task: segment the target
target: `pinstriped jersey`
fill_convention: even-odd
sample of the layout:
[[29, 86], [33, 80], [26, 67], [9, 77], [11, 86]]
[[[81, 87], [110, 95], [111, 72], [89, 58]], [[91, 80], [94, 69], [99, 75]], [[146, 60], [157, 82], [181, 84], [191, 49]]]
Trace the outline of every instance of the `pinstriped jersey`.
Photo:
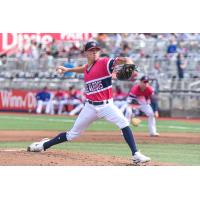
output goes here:
[[84, 70], [85, 91], [86, 98], [93, 101], [101, 101], [109, 99], [111, 99], [113, 95], [112, 92], [112, 73], [116, 58], [115, 59], [111, 59], [106, 57], [104, 58], [100, 58], [93, 63], [94, 64], [90, 66], [89, 67], [87, 63]]

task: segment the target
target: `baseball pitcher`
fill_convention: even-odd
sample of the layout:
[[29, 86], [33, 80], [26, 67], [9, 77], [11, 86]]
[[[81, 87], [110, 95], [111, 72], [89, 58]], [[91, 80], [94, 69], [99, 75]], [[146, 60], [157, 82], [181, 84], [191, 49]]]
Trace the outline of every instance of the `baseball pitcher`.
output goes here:
[[112, 123], [116, 124], [119, 128], [132, 153], [132, 158], [134, 163], [142, 163], [150, 161], [150, 158], [144, 155], [137, 150], [136, 143], [131, 130], [129, 126], [129, 123], [120, 110], [115, 106], [113, 102], [112, 89], [112, 73], [115, 69], [117, 77], [121, 80], [128, 78], [132, 75], [132, 73], [136, 68], [131, 59], [125, 57], [109, 58], [105, 57], [100, 59], [100, 52], [101, 48], [96, 42], [92, 41], [86, 44], [84, 49], [85, 53], [88, 63], [84, 66], [71, 68], [71, 69], [60, 66], [57, 67], [57, 71], [60, 73], [71, 72], [80, 73], [84, 73], [85, 91], [86, 98], [86, 102], [84, 107], [77, 118], [71, 130], [61, 133], [51, 140], [47, 139], [31, 144], [27, 149], [28, 151], [37, 152], [44, 151], [52, 146], [66, 141], [70, 141], [77, 137], [92, 123], [99, 119], [103, 118]]

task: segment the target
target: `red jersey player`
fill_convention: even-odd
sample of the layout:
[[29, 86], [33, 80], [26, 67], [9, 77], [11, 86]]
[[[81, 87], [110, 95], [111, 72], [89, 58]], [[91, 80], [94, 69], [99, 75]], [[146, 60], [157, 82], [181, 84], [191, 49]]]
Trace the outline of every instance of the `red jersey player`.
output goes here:
[[[130, 91], [129, 95], [127, 99], [128, 104], [132, 105], [132, 101], [137, 102], [138, 102], [139, 105], [138, 109], [145, 113], [148, 118], [148, 127], [149, 135], [152, 136], [159, 136], [159, 133], [157, 133], [156, 128], [156, 123], [154, 113], [152, 108], [150, 104], [152, 95], [154, 92], [153, 88], [149, 85], [149, 78], [146, 76], [142, 76], [141, 80], [140, 78], [140, 83], [133, 86]], [[132, 107], [128, 105], [126, 109], [125, 114], [126, 118], [130, 121], [131, 119], [132, 111]]]
[[142, 163], [150, 161], [150, 158], [144, 155], [137, 150], [136, 144], [131, 129], [130, 129], [128, 120], [124, 116], [120, 110], [114, 105], [112, 95], [112, 73], [116, 65], [125, 64], [131, 64], [133, 63], [131, 59], [126, 57], [108, 58], [107, 57], [101, 58], [99, 57], [100, 47], [96, 42], [92, 41], [85, 44], [85, 54], [87, 58], [88, 63], [81, 67], [70, 68], [66, 68], [62, 66], [57, 66], [57, 72], [62, 73], [69, 72], [84, 73], [85, 91], [86, 98], [86, 102], [84, 107], [76, 120], [74, 125], [71, 130], [61, 133], [54, 138], [50, 140], [48, 139], [33, 143], [28, 147], [27, 151], [42, 151], [47, 149], [54, 145], [61, 143], [61, 142], [70, 141], [77, 137], [93, 122], [99, 119], [103, 118], [117, 125], [121, 131], [123, 135], [125, 140], [129, 146], [132, 153], [132, 158], [134, 163]]

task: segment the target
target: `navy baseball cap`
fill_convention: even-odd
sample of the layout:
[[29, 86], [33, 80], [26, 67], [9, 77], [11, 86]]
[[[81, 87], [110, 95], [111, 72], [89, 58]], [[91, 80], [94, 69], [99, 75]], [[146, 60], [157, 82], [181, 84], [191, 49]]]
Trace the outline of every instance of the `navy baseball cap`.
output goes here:
[[99, 49], [100, 50], [101, 49], [98, 43], [93, 41], [89, 42], [87, 42], [84, 49], [86, 51], [93, 49]]
[[141, 81], [146, 83], [149, 82], [149, 77], [147, 76], [142, 76], [140, 80]]

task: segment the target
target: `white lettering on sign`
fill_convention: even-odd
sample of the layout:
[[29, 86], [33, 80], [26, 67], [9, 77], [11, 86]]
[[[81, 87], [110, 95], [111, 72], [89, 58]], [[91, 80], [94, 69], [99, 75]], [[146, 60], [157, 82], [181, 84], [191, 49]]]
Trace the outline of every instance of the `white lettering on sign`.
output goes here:
[[72, 41], [76, 41], [78, 40], [83, 41], [88, 40], [94, 36], [94, 32], [93, 34], [89, 33], [61, 33], [60, 37], [62, 41], [63, 40]]
[[29, 49], [31, 45], [31, 41], [36, 41], [38, 43], [47, 44], [53, 41], [53, 37], [51, 35], [47, 34], [46, 34], [42, 36], [39, 34], [26, 34], [8, 33], [2, 33], [2, 49], [4, 50], [8, 50], [13, 48], [17, 46], [20, 49], [24, 48], [25, 50]]
[[[13, 33], [14, 34], [2, 33], [2, 49], [5, 50], [11, 49], [15, 47], [17, 44], [17, 34]], [[8, 38], [10, 36], [8, 35], [12, 35], [12, 41], [10, 44]]]
[[8, 107], [13, 108], [32, 108], [36, 107], [36, 101], [34, 93], [30, 92], [27, 92], [24, 97], [22, 96], [17, 96], [13, 95], [12, 91], [8, 91], [2, 90], [4, 91], [0, 91], [1, 95], [2, 107], [4, 108]]

